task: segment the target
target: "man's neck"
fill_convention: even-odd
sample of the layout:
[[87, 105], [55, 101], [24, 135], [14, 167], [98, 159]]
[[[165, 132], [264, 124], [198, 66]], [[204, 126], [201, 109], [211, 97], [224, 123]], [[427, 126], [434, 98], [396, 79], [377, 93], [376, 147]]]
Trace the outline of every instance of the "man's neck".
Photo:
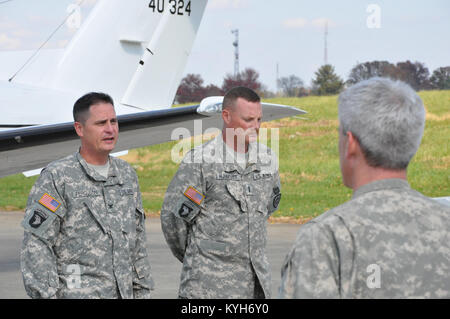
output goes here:
[[248, 151], [248, 144], [249, 143], [245, 142], [245, 147], [243, 150], [241, 145], [239, 145], [237, 136], [233, 134], [232, 137], [233, 137], [231, 140], [227, 139], [226, 129], [223, 129], [222, 134], [222, 138], [225, 144], [228, 146], [237, 153], [247, 153]]
[[369, 167], [362, 171], [355, 172], [351, 188], [355, 191], [359, 188], [369, 183], [379, 180], [396, 178], [397, 179], [402, 179], [407, 180], [407, 173], [406, 169], [394, 170], [376, 167]]
[[80, 150], [80, 154], [87, 163], [94, 165], [105, 165], [107, 162], [109, 157], [109, 153], [103, 154], [93, 154], [89, 152], [86, 152], [82, 147]]

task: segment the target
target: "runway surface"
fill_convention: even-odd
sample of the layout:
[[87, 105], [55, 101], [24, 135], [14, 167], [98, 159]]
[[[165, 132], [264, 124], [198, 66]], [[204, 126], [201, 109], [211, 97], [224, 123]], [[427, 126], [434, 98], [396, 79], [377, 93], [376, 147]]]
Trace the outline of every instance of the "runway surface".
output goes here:
[[[23, 230], [20, 224], [24, 216], [24, 212], [0, 212], [0, 299], [16, 299], [28, 298], [23, 285], [22, 276], [20, 270], [19, 254], [23, 236]], [[152, 293], [152, 298], [158, 299], [161, 298], [168, 299], [177, 298], [181, 264], [171, 253], [162, 233], [159, 218], [146, 218], [147, 244], [153, 277], [155, 281], [155, 289]], [[277, 297], [281, 279], [281, 266], [285, 257], [293, 243], [300, 225], [292, 224], [268, 224], [268, 233], [267, 254], [272, 270], [272, 298]]]

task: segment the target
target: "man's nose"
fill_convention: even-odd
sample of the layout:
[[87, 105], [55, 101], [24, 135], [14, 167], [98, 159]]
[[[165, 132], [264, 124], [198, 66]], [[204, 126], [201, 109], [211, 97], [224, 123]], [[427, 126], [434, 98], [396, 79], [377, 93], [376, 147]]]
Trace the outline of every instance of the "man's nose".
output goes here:
[[258, 130], [260, 126], [260, 121], [258, 119], [255, 119], [253, 122], [252, 120], [251, 127], [252, 128], [256, 130]]
[[113, 132], [115, 127], [115, 125], [113, 123], [109, 122], [107, 122], [105, 126], [105, 131], [109, 132]]

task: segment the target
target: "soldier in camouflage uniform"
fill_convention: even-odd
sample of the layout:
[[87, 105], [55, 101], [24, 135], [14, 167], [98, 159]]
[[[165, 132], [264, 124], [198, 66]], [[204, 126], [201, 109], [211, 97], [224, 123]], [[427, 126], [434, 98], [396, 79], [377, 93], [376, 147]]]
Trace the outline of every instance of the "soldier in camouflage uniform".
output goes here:
[[22, 224], [25, 230], [21, 256], [21, 267], [25, 288], [31, 298], [149, 298], [152, 287], [152, 281], [146, 246], [146, 238], [144, 224], [145, 217], [136, 173], [124, 160], [108, 156], [116, 144], [118, 133], [118, 127], [112, 99], [107, 95], [100, 93], [90, 93], [79, 99], [74, 106], [75, 128], [81, 139], [81, 147], [79, 152], [49, 164], [42, 172], [32, 189], [28, 200], [25, 217]]
[[[176, 258], [183, 262], [179, 292], [179, 298], [270, 298], [270, 270], [265, 251], [267, 218], [277, 209], [281, 197], [280, 182], [276, 158], [269, 148], [255, 141], [259, 130], [262, 113], [259, 96], [250, 89], [239, 87], [230, 90], [224, 97], [222, 116], [224, 120], [224, 130], [216, 138], [188, 152], [171, 182], [167, 190], [161, 212], [162, 229], [167, 242]], [[236, 133], [238, 128], [249, 134]]]
[[412, 189], [406, 180], [406, 169], [419, 146], [424, 131], [425, 112], [421, 99], [408, 85], [381, 78], [373, 78], [353, 86], [339, 96], [339, 118], [340, 126], [339, 147], [341, 170], [344, 184], [354, 190], [352, 199], [314, 219], [300, 228], [295, 243], [285, 261], [282, 271], [281, 297], [288, 298], [450, 298], [450, 209]]

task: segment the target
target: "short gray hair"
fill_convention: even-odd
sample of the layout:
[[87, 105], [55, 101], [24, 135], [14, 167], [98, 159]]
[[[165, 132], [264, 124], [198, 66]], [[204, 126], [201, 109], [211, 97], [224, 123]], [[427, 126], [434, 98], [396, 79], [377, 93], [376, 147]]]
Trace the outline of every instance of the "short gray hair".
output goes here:
[[388, 169], [406, 169], [410, 161], [417, 151], [423, 135], [425, 120], [425, 111], [422, 100], [412, 88], [405, 83], [384, 78], [375, 77], [361, 82], [350, 87], [339, 96], [339, 120], [342, 132], [346, 134], [348, 130], [355, 136], [361, 147], [368, 164], [373, 167], [380, 167]]

